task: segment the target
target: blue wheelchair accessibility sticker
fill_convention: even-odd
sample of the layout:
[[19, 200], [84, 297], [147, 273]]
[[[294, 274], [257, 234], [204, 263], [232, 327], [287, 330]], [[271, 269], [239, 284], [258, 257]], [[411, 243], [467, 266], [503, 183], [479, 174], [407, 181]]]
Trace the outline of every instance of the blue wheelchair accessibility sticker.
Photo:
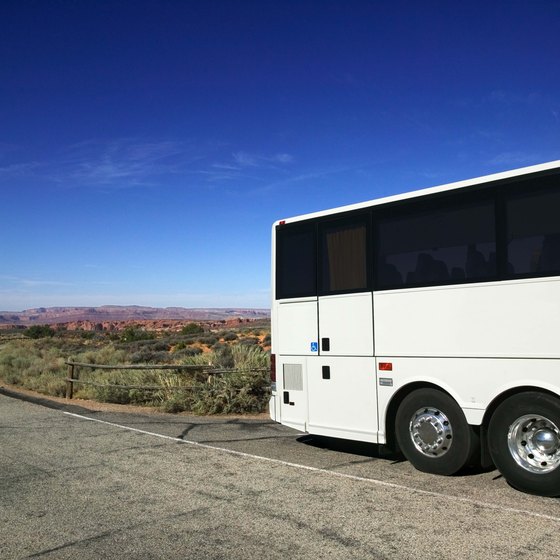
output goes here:
[[318, 342], [311, 342], [311, 348], [310, 346], [311, 352], [318, 352]]

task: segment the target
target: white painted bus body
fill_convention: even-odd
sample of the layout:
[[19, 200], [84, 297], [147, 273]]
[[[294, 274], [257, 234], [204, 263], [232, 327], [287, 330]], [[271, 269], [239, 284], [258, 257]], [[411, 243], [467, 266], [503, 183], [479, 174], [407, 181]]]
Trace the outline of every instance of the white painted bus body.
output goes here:
[[[273, 350], [276, 355], [277, 373], [276, 390], [272, 398], [271, 415], [274, 420], [299, 430], [315, 434], [385, 444], [385, 413], [392, 398], [399, 389], [411, 383], [424, 382], [439, 386], [451, 395], [463, 409], [470, 424], [479, 425], [489, 404], [501, 394], [515, 387], [538, 387], [560, 395], [560, 278], [508, 282], [507, 286], [491, 284], [427, 288], [374, 293], [372, 315], [376, 333], [372, 340], [376, 355], [313, 355], [305, 346], [319, 339], [317, 321], [317, 301], [279, 302], [273, 324], [273, 332], [280, 332]], [[282, 372], [285, 364], [300, 365], [303, 379], [301, 392], [289, 389], [295, 403], [284, 405], [280, 398], [285, 389]], [[321, 369], [322, 365], [331, 365], [330, 387], [322, 387]], [[367, 319], [361, 323], [351, 318], [353, 330], [369, 333], [371, 326]], [[392, 372], [378, 371], [378, 362], [392, 363]]]
[[[330, 217], [412, 199], [417, 200], [442, 193], [467, 192], [471, 188], [560, 169], [560, 160], [541, 165], [280, 221], [274, 224], [272, 240], [272, 352], [276, 358], [276, 378], [270, 403], [270, 413], [273, 420], [301, 431], [313, 434], [383, 444], [387, 442], [388, 413], [392, 401], [400, 390], [412, 384], [430, 385], [442, 389], [458, 403], [470, 425], [480, 426], [492, 402], [512, 389], [524, 387], [544, 390], [560, 397], [560, 276], [512, 279], [494, 281], [367, 291], [358, 293], [276, 299], [276, 231], [279, 226]], [[326, 337], [330, 343], [328, 350], [322, 349], [320, 341]]]

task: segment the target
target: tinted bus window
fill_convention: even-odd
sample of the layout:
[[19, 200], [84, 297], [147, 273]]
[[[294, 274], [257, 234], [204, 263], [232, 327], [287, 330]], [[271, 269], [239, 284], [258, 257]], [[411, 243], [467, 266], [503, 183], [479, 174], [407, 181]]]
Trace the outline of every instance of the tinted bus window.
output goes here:
[[508, 271], [510, 275], [541, 275], [560, 274], [560, 192], [558, 188], [552, 191], [539, 192], [510, 198], [506, 203], [508, 231]]
[[304, 226], [281, 226], [277, 227], [276, 250], [276, 299], [300, 297], [316, 295], [316, 242], [314, 225], [309, 224]]
[[490, 279], [496, 276], [497, 269], [496, 260], [495, 219], [494, 202], [489, 202], [440, 206], [429, 209], [415, 210], [413, 205], [400, 215], [379, 221], [378, 234], [377, 288], [384, 289], [429, 285], [449, 284]]

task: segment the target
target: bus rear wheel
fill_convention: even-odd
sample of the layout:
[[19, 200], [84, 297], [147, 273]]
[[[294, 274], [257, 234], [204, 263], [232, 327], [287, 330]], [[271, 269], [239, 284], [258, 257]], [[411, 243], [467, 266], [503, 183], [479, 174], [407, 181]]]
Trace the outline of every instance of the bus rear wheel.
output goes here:
[[478, 440], [473, 430], [468, 424], [462, 410], [450, 396], [435, 389], [426, 388], [414, 391], [404, 398], [397, 411], [395, 422], [395, 429], [398, 445], [408, 461], [417, 469], [424, 472], [443, 475], [452, 475], [468, 464], [477, 449]]
[[489, 426], [489, 448], [493, 462], [505, 479], [518, 490], [549, 497], [560, 495], [560, 400], [552, 395], [536, 392], [525, 392], [510, 397], [499, 406], [492, 416]]

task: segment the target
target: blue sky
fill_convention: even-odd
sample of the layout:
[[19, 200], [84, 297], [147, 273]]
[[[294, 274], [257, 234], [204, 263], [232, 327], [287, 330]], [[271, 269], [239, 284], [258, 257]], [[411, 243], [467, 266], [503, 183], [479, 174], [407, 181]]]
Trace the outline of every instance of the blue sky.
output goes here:
[[473, 2], [430, 1], [181, 0], [0, 1], [0, 310], [20, 310], [41, 306], [112, 304], [199, 307], [269, 307], [270, 227], [275, 219], [553, 160], [560, 158], [560, 2], [556, 0]]

